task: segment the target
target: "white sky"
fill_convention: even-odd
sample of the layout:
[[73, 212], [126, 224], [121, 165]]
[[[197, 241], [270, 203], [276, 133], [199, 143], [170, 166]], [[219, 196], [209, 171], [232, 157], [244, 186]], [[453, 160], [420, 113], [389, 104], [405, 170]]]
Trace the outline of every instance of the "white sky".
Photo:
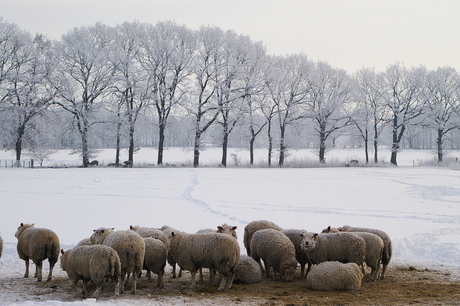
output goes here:
[[58, 39], [71, 28], [86, 25], [92, 25], [98, 21], [111, 25], [137, 20], [154, 24], [159, 21], [173, 20], [180, 24], [184, 24], [193, 29], [197, 29], [202, 25], [215, 25], [225, 29], [234, 29], [237, 33], [249, 35], [253, 40], [264, 42], [270, 54], [290, 54], [303, 52], [313, 60], [324, 60], [336, 67], [345, 69], [352, 72], [363, 67], [374, 67], [378, 70], [384, 70], [387, 65], [400, 61], [407, 66], [417, 66], [422, 64], [432, 69], [442, 66], [451, 66], [460, 71], [460, 1], [456, 0], [246, 0], [60, 0], [0, 0], [0, 16], [6, 21], [17, 25], [33, 33], [42, 33], [53, 39]]

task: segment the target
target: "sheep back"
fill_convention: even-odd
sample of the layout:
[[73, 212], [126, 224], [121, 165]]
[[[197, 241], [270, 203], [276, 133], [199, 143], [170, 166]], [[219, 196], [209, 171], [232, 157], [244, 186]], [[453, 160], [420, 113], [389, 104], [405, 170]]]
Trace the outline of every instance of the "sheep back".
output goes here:
[[262, 275], [262, 271], [260, 265], [252, 258], [245, 255], [240, 256], [238, 265], [236, 267], [235, 272], [234, 283], [239, 284], [251, 284], [261, 282]]
[[80, 241], [79, 241], [75, 247], [85, 246], [92, 245], [94, 244], [92, 243], [90, 238], [85, 238], [83, 239]]
[[250, 243], [253, 235], [256, 231], [264, 229], [274, 229], [282, 232], [282, 228], [270, 221], [264, 220], [257, 220], [249, 223], [245, 226], [244, 231], [243, 243], [247, 251], [247, 255], [251, 257]]
[[312, 264], [319, 264], [328, 261], [338, 261], [344, 263], [353, 262], [362, 268], [366, 252], [366, 245], [364, 239], [351, 233], [314, 234], [312, 233], [307, 233], [303, 238], [301, 246], [304, 251], [307, 255], [309, 260], [309, 269]]
[[322, 290], [326, 291], [335, 290], [359, 290], [361, 287], [362, 279], [363, 275], [360, 269], [356, 263], [342, 263], [335, 261], [328, 261], [320, 264], [313, 268], [308, 275], [306, 280], [307, 282], [307, 287], [316, 290]]
[[382, 269], [381, 278], [384, 278], [386, 270], [386, 268], [388, 265], [391, 259], [392, 255], [392, 244], [391, 239], [387, 233], [383, 231], [378, 229], [368, 228], [354, 227], [347, 225], [344, 226], [337, 229], [341, 232], [368, 232], [374, 234], [378, 236], [383, 240], [384, 244], [384, 248], [382, 258], [382, 264], [383, 268]]
[[59, 257], [60, 247], [59, 237], [51, 230], [44, 228], [37, 228], [32, 224], [25, 224], [21, 223], [16, 232], [15, 235], [18, 240], [17, 251], [20, 258], [26, 262], [26, 271], [23, 277], [28, 277], [29, 271], [29, 258], [36, 264], [36, 271], [37, 281], [42, 281], [42, 261], [48, 259], [50, 267], [48, 278], [48, 282], [52, 277], [52, 270]]
[[265, 229], [256, 231], [252, 237], [250, 245], [251, 253], [251, 257], [259, 263], [261, 258], [264, 261], [266, 274], [270, 277], [269, 270], [272, 267], [274, 271], [273, 279], [276, 280], [276, 273], [278, 272], [282, 278], [284, 278], [288, 281], [292, 281], [297, 265], [297, 261], [295, 257], [295, 248], [292, 242], [285, 234], [278, 230], [272, 229]]
[[60, 250], [62, 254], [60, 263], [62, 270], [66, 272], [70, 280], [74, 282], [76, 286], [79, 279], [83, 279], [82, 297], [86, 297], [86, 283], [89, 281], [93, 281], [96, 286], [96, 290], [93, 295], [93, 297], [97, 297], [106, 278], [109, 278], [115, 281], [115, 296], [119, 296], [119, 281], [121, 270], [121, 264], [118, 254], [113, 248], [103, 245], [83, 245], [67, 251]]
[[151, 280], [150, 271], [158, 275], [158, 282], [157, 287], [162, 288], [164, 287], [163, 277], [167, 259], [167, 249], [163, 242], [157, 239], [151, 237], [143, 238], [145, 245], [145, 254], [144, 258], [143, 269], [147, 270], [148, 279]]
[[157, 239], [163, 242], [165, 246], [168, 246], [169, 241], [168, 237], [164, 232], [159, 229], [155, 228], [144, 227], [136, 226], [130, 226], [130, 229], [138, 233], [142, 238], [146, 238], [151, 237], [155, 239]]

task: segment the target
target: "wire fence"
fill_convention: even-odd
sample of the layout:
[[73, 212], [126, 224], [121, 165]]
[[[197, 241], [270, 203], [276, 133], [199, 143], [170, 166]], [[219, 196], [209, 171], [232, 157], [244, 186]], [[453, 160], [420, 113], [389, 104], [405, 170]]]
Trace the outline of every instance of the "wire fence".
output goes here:
[[33, 159], [17, 160], [11, 160], [13, 159], [8, 160], [4, 160], [0, 159], [0, 168], [34, 168], [34, 161]]

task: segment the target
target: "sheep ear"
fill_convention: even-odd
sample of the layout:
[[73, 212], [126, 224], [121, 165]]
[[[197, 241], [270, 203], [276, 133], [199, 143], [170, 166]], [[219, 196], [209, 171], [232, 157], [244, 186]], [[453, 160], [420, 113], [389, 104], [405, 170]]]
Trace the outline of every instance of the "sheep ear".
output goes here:
[[233, 226], [232, 229], [232, 230], [236, 230], [237, 228], [237, 226]]
[[64, 250], [62, 248], [61, 250], [61, 254], [64, 254]]
[[20, 224], [21, 228], [24, 224], [22, 223]]
[[113, 230], [116, 228], [113, 228], [115, 227], [111, 228]]
[[331, 226], [328, 226], [327, 231], [328, 232], [330, 232], [331, 228]]
[[131, 231], [133, 228], [133, 226], [131, 224], [130, 227]]
[[93, 232], [96, 232], [96, 229], [94, 229]]
[[222, 226], [218, 226], [216, 227], [220, 230], [222, 230]]
[[298, 235], [303, 238], [306, 237], [301, 233]]
[[175, 236], [176, 235], [175, 232], [171, 232], [171, 236]]
[[318, 237], [318, 233], [316, 233], [313, 235], [313, 239], [316, 239]]

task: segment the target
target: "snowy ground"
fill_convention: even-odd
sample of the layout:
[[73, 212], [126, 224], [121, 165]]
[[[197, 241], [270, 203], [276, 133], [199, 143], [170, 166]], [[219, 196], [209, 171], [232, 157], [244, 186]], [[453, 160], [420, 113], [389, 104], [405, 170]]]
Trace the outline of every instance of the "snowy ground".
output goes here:
[[[24, 262], [18, 259], [14, 234], [20, 222], [33, 223], [38, 227], [50, 228], [56, 232], [65, 248], [71, 247], [82, 239], [91, 235], [93, 229], [100, 227], [113, 227], [126, 230], [131, 224], [158, 228], [165, 224], [189, 232], [226, 223], [238, 226], [239, 242], [245, 254], [242, 241], [244, 225], [253, 220], [269, 219], [284, 228], [301, 228], [316, 233], [329, 225], [335, 226], [348, 225], [378, 228], [387, 232], [393, 240], [394, 251], [392, 263], [410, 264], [417, 267], [449, 270], [453, 277], [460, 277], [460, 171], [449, 168], [412, 166], [416, 160], [430, 160], [431, 152], [416, 151], [400, 157], [399, 167], [284, 168], [218, 168], [214, 167], [190, 168], [114, 168], [102, 167], [86, 169], [79, 168], [61, 169], [0, 169], [0, 231], [4, 241], [4, 249], [0, 264], [0, 279], [20, 278], [24, 271]], [[353, 152], [342, 152], [343, 159], [353, 158]], [[9, 300], [0, 289], [0, 301]], [[50, 301], [46, 305], [72, 304]], [[92, 304], [93, 299], [75, 305]], [[35, 305], [32, 301], [23, 305]]]

